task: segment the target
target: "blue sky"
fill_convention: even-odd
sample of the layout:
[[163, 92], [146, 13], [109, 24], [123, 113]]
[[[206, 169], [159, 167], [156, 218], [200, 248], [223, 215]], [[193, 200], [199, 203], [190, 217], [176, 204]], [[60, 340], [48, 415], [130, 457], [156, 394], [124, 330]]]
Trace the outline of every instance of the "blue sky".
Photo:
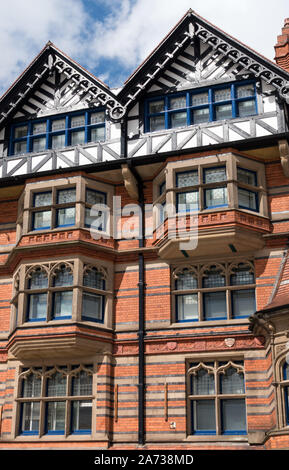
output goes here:
[[272, 60], [274, 59], [274, 45], [284, 23], [284, 18], [289, 17], [288, 0], [275, 0], [273, 9], [271, 0], [244, 0], [240, 2], [235, 0], [92, 0], [10, 0], [1, 2], [0, 31], [0, 51], [1, 57], [0, 80], [0, 95], [4, 92], [46, 44], [49, 39], [59, 48], [111, 87], [119, 87], [186, 12], [190, 8], [220, 28]]

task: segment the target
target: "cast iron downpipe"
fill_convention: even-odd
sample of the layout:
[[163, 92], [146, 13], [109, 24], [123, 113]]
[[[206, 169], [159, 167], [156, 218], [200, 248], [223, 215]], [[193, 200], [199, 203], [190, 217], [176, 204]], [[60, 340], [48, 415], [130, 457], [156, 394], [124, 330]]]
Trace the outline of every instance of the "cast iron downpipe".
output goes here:
[[144, 420], [145, 410], [145, 354], [144, 347], [145, 325], [145, 285], [146, 287], [145, 278], [144, 255], [142, 250], [145, 245], [145, 208], [144, 199], [143, 182], [138, 173], [132, 166], [131, 162], [128, 162], [129, 167], [137, 181], [139, 197], [138, 201], [141, 212], [141, 221], [140, 219], [141, 228], [139, 236], [139, 248], [140, 250], [138, 255], [139, 273], [138, 291], [139, 297], [139, 318], [138, 341], [139, 354], [138, 399], [138, 441], [139, 445], [145, 445], [145, 424]]

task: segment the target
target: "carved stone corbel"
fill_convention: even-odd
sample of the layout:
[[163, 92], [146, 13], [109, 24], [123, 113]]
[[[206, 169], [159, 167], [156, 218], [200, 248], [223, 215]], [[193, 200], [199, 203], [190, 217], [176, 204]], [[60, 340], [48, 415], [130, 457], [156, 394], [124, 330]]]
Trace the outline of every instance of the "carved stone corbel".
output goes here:
[[289, 146], [288, 141], [284, 139], [285, 140], [281, 140], [278, 142], [279, 146], [279, 150], [282, 168], [283, 170], [284, 176], [289, 178]]
[[139, 196], [139, 194], [137, 182], [133, 174], [129, 168], [128, 165], [124, 164], [121, 168], [122, 168], [122, 174], [124, 182], [125, 187], [130, 197], [135, 200], [138, 200]]

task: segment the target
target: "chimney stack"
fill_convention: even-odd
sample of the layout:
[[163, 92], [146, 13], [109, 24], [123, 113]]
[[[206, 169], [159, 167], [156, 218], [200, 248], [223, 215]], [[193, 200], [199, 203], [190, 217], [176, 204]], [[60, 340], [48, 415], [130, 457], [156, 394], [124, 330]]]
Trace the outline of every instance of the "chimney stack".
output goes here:
[[282, 29], [282, 34], [277, 37], [277, 44], [273, 47], [275, 47], [275, 60], [278, 66], [282, 67], [282, 68], [288, 72], [289, 72], [289, 18], [284, 19], [284, 26]]

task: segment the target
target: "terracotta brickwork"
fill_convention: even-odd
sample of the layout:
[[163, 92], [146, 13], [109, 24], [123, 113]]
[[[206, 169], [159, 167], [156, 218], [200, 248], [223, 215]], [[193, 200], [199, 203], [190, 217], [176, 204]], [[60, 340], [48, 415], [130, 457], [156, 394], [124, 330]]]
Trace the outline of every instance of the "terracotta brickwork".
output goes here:
[[[288, 341], [289, 283], [289, 164], [288, 119], [289, 23], [287, 18], [275, 48], [277, 67], [210, 25], [190, 11], [147, 60], [128, 80], [119, 94], [120, 101], [107, 89], [77, 67], [50, 44], [44, 60], [36, 61], [3, 98], [0, 119], [7, 127], [0, 140], [1, 163], [0, 198], [0, 449], [195, 449], [259, 450], [289, 448], [289, 345]], [[71, 112], [86, 113], [82, 131], [66, 129], [65, 144], [83, 133], [86, 141], [72, 149], [52, 149], [47, 126], [45, 152], [20, 153], [36, 143], [33, 127], [20, 124], [22, 114], [27, 114], [25, 96], [35, 73], [37, 78], [26, 100], [49, 95], [45, 89], [61, 83], [74, 103], [79, 93], [78, 109], [69, 109], [65, 126], [71, 121]], [[38, 121], [42, 124], [44, 108], [50, 127], [55, 123], [53, 99], [46, 111], [44, 98]], [[103, 105], [105, 121], [90, 122], [94, 105]], [[89, 139], [99, 128], [107, 133], [105, 142]], [[92, 217], [103, 217], [102, 225], [91, 231]], [[90, 209], [101, 200], [109, 210], [97, 209], [97, 215]], [[17, 118], [15, 130], [10, 128], [14, 112]], [[33, 70], [38, 62], [46, 70]], [[185, 96], [187, 119], [183, 124]], [[183, 55], [173, 55], [181, 46]], [[188, 90], [189, 76], [194, 86]]]
[[[87, 230], [83, 228], [23, 234], [16, 243], [16, 227], [0, 234], [1, 247], [8, 246], [9, 252], [0, 269], [0, 330], [1, 361], [0, 378], [1, 434], [0, 447], [38, 448], [73, 446], [121, 449], [135, 448], [138, 444], [139, 402], [139, 289], [138, 240], [93, 239]], [[144, 277], [145, 287], [144, 303], [145, 339], [145, 400], [144, 411], [146, 448], [200, 449], [205, 448], [276, 448], [287, 445], [286, 436], [271, 436], [258, 442], [253, 437], [259, 433], [267, 434], [276, 430], [277, 409], [274, 382], [274, 363], [270, 346], [262, 335], [256, 336], [249, 332], [247, 320], [211, 324], [174, 323], [172, 319], [172, 265], [188, 262], [177, 251], [173, 260], [159, 257], [157, 244], [149, 240], [145, 245]], [[38, 263], [48, 260], [68, 259], [72, 250], [77, 259], [78, 254], [100, 263], [106, 260], [113, 265], [112, 278], [113, 307], [109, 313], [112, 317], [112, 328], [107, 329], [100, 324], [83, 323], [73, 324], [69, 320], [42, 325], [25, 323], [16, 328], [12, 325], [14, 277], [21, 263]], [[93, 432], [90, 439], [80, 438], [74, 442], [72, 436], [53, 438], [53, 444], [45, 434], [39, 438], [19, 435], [18, 375], [21, 368], [33, 365], [77, 362], [93, 362], [95, 369]], [[244, 436], [242, 443], [234, 443], [234, 439], [217, 439], [212, 443], [191, 434], [188, 395], [187, 367], [190, 362], [202, 361], [209, 362], [216, 359], [220, 361], [239, 360], [244, 364], [246, 392], [246, 419], [249, 438]], [[199, 216], [200, 231], [218, 230], [225, 225], [235, 224], [253, 234], [257, 232], [265, 236], [261, 248], [241, 253], [241, 259], [253, 256], [256, 282], [256, 309], [260, 310], [268, 304], [277, 285], [284, 256], [284, 240], [265, 237], [284, 230], [285, 220], [273, 225], [271, 218], [262, 218], [247, 211], [222, 211]], [[284, 188], [279, 194], [268, 194], [269, 213], [287, 211], [288, 195], [284, 189], [289, 180], [283, 176], [281, 164], [269, 162], [265, 165], [268, 191]], [[134, 202], [121, 184], [115, 184], [112, 190], [122, 198], [122, 207]], [[16, 203], [7, 201], [7, 223], [15, 223], [17, 218]], [[153, 178], [145, 181], [145, 203], [153, 203]], [[219, 252], [216, 244], [216, 260], [238, 259], [239, 255]], [[204, 252], [195, 258], [204, 262], [215, 261], [211, 254], [209, 261]], [[287, 264], [283, 270], [283, 291], [288, 277]], [[137, 217], [133, 220], [126, 215], [121, 223], [138, 223]], [[162, 247], [169, 242], [169, 238], [161, 240]]]

